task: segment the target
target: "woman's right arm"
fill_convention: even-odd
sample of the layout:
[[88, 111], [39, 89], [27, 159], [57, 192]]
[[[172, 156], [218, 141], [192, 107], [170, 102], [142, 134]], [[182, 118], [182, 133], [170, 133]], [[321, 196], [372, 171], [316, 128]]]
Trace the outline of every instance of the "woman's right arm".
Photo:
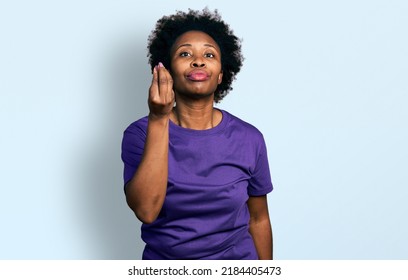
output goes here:
[[153, 71], [153, 78], [152, 83], [149, 89], [149, 96], [148, 101], [150, 112], [148, 118], [147, 134], [142, 159], [133, 177], [126, 185], [126, 199], [129, 206], [134, 212], [138, 219], [144, 223], [152, 223], [157, 217], [162, 207], [166, 193], [168, 177], [168, 158], [169, 136], [169, 119], [174, 103], [173, 81], [169, 72], [160, 63]]

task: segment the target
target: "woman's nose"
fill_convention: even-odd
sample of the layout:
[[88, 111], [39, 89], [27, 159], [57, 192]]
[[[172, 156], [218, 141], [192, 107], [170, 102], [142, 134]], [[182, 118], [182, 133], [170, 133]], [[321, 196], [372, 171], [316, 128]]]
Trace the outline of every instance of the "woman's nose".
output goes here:
[[192, 67], [204, 67], [205, 65], [205, 63], [200, 59], [194, 59], [196, 60], [192, 61]]

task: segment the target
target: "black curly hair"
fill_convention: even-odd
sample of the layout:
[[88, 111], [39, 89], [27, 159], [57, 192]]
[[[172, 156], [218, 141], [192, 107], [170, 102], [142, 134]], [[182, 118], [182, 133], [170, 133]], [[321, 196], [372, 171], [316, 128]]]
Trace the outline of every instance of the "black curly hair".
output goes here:
[[225, 97], [232, 88], [231, 85], [236, 75], [240, 70], [244, 59], [241, 50], [241, 40], [234, 35], [228, 24], [223, 21], [217, 10], [211, 12], [207, 7], [201, 11], [189, 9], [188, 12], [177, 11], [174, 15], [165, 16], [158, 20], [155, 28], [148, 37], [148, 55], [152, 71], [155, 66], [161, 61], [166, 67], [170, 67], [170, 51], [177, 38], [184, 33], [192, 30], [204, 32], [213, 38], [220, 48], [221, 52], [221, 62], [223, 74], [222, 82], [218, 86], [214, 95], [214, 101], [218, 103]]

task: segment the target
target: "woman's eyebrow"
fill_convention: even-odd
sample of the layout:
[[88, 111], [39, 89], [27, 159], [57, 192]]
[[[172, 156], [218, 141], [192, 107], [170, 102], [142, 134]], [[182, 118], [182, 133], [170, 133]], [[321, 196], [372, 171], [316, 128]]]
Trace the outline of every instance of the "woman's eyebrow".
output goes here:
[[181, 45], [177, 48], [179, 48], [185, 46], [192, 46], [192, 44], [186, 43]]
[[192, 45], [187, 43], [185, 44], [184, 44], [177, 46], [178, 47], [174, 50], [178, 50], [178, 49], [186, 46], [191, 47]]
[[[177, 47], [176, 50], [182, 47], [188, 46], [186, 47], [192, 47], [192, 44], [188, 43], [184, 43], [186, 44], [182, 44]], [[211, 44], [210, 44], [205, 44], [203, 45], [207, 47], [211, 47], [215, 49], [217, 48], [213, 45]]]
[[214, 45], [210, 44], [204, 44], [204, 46], [211, 47], [216, 49], [216, 47]]

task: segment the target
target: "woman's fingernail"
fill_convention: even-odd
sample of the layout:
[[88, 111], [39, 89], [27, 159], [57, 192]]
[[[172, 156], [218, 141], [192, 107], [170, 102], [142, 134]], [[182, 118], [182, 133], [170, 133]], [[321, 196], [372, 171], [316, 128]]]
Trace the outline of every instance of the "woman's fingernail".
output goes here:
[[163, 66], [162, 62], [159, 62], [158, 66], [160, 67], [158, 68], [164, 68], [164, 64]]

